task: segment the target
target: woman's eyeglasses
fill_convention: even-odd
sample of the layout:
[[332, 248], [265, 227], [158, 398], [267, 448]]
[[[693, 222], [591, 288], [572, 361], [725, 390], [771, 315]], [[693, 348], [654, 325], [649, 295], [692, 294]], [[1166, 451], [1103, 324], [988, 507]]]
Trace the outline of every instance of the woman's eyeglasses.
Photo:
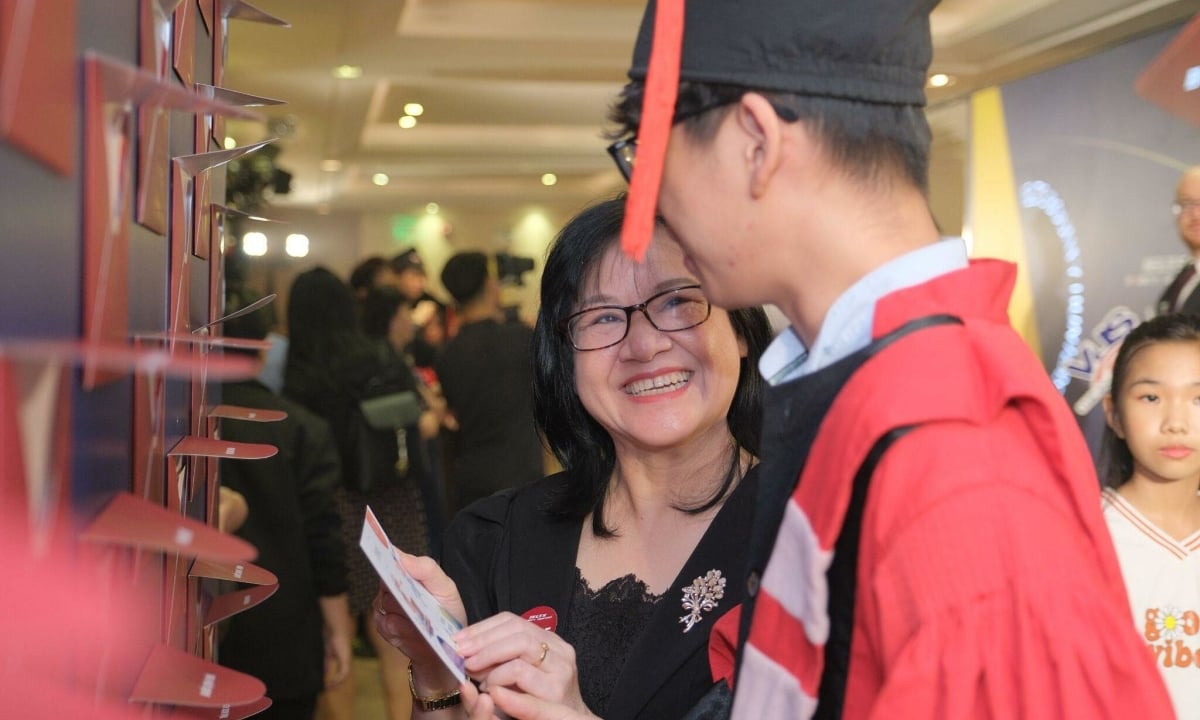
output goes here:
[[711, 312], [711, 304], [702, 292], [700, 285], [689, 285], [661, 291], [640, 303], [627, 306], [605, 305], [588, 308], [568, 316], [564, 322], [564, 329], [573, 347], [580, 352], [603, 349], [620, 343], [628, 334], [634, 312], [642, 312], [654, 328], [662, 332], [677, 332], [695, 327], [707, 320]]

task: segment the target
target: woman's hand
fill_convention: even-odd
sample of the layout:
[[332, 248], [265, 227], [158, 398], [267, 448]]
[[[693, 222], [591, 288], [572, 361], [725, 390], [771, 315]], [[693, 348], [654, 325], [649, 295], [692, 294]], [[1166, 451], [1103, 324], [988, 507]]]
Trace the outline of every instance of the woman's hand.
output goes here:
[[[419, 686], [428, 685], [436, 689], [450, 689], [457, 683], [449, 671], [445, 669], [440, 658], [382, 582], [373, 604], [372, 618], [380, 635], [410, 659], [413, 665], [414, 680]], [[423, 585], [445, 609], [462, 624], [466, 624], [466, 612], [455, 583], [438, 565], [432, 558], [414, 556], [399, 551], [400, 561], [405, 569], [415, 580]]]
[[511, 613], [504, 612], [466, 628], [454, 638], [469, 675], [481, 681], [481, 690], [490, 695], [499, 709], [515, 718], [594, 718], [580, 696], [574, 648], [559, 636]]

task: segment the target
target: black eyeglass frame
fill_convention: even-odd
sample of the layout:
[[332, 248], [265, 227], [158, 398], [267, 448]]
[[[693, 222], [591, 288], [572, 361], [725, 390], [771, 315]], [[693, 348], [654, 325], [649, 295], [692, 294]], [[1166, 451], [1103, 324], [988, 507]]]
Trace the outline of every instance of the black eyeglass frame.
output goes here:
[[[627, 183], [631, 182], [634, 164], [636, 159], [637, 135], [613, 142], [606, 149]], [[681, 122], [697, 117], [715, 109], [736, 103], [741, 100], [740, 96], [732, 99], [723, 99], [712, 104], [699, 107], [687, 112], [676, 114], [672, 120], [672, 126]], [[772, 107], [778, 116], [787, 122], [795, 122], [801, 116], [795, 111], [771, 102]]]
[[[576, 352], [587, 352], [609, 348], [619, 344], [626, 339], [632, 324], [633, 313], [640, 311], [655, 330], [666, 333], [680, 332], [694, 328], [704, 323], [711, 317], [712, 304], [705, 295], [706, 308], [703, 318], [692, 324], [681, 328], [665, 329], [658, 326], [648, 312], [648, 307], [653, 301], [670, 294], [686, 290], [703, 290], [699, 283], [669, 288], [657, 293], [639, 303], [627, 306], [607, 305], [599, 305], [586, 308], [567, 316], [560, 324], [560, 329]], [[571, 331], [571, 322], [581, 316], [597, 310], [617, 310], [625, 312], [625, 330], [621, 337], [613, 342], [603, 346], [583, 349], [577, 346]]]

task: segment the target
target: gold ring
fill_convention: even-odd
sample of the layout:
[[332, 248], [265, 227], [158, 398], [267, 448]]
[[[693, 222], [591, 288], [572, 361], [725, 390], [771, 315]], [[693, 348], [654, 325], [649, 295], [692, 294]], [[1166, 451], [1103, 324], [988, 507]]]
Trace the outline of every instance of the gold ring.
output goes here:
[[535, 667], [540, 667], [546, 658], [548, 653], [549, 647], [547, 643], [543, 642], [540, 644], [542, 651], [540, 656], [535, 663], [534, 662]]

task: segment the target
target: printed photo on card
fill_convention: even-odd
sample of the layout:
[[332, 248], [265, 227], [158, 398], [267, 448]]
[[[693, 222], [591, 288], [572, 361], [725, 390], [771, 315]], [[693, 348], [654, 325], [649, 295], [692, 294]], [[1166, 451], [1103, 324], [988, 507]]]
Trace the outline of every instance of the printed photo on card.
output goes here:
[[450, 638], [463, 627], [430, 593], [405, 570], [399, 559], [398, 551], [391, 543], [371, 509], [367, 507], [360, 542], [361, 547], [391, 593], [429, 644], [459, 681], [464, 682], [466, 677], [463, 667], [464, 661]]

